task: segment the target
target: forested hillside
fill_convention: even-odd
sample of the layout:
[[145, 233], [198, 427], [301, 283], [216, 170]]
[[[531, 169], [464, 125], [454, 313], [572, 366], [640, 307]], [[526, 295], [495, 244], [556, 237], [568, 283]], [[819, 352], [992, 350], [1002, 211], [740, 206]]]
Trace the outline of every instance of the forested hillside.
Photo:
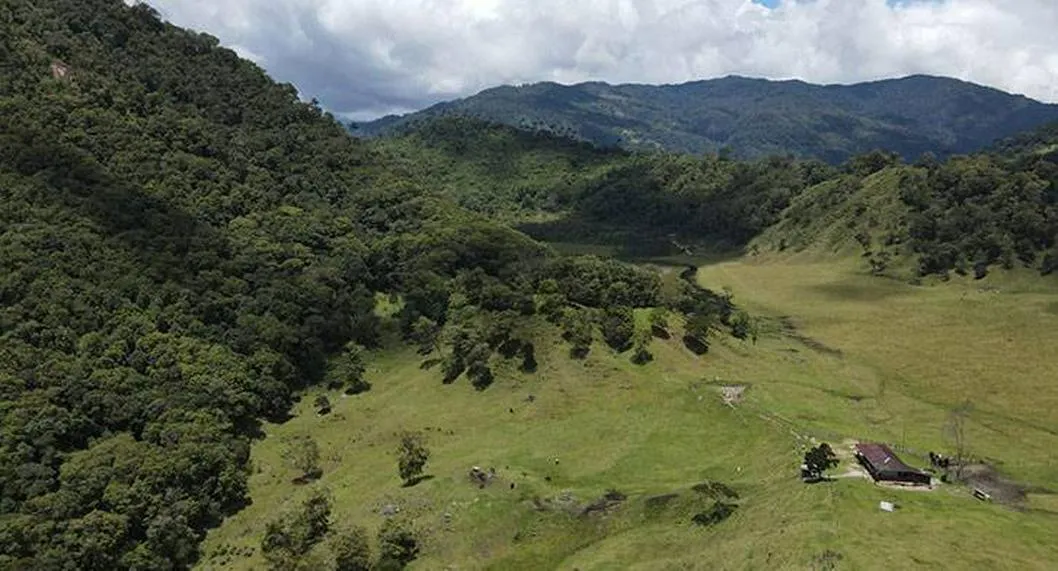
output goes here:
[[404, 158], [407, 164], [417, 164], [423, 180], [437, 181], [436, 189], [470, 209], [518, 223], [566, 218], [563, 227], [591, 232], [596, 225], [623, 227], [659, 236], [675, 233], [707, 238], [737, 246], [749, 240], [771, 224], [790, 201], [806, 187], [831, 177], [837, 170], [819, 161], [798, 161], [790, 157], [773, 157], [752, 161], [739, 161], [717, 155], [639, 154], [616, 149], [600, 149], [547, 133], [532, 133], [502, 125], [455, 117], [426, 122], [400, 137], [378, 141], [380, 146]]
[[258, 67], [219, 47], [216, 39], [167, 25], [148, 6], [113, 0], [13, 0], [0, 6], [0, 508], [0, 569], [179, 569], [195, 561], [203, 531], [247, 502], [248, 449], [261, 418], [282, 419], [302, 389], [321, 382], [352, 394], [368, 389], [361, 351], [379, 340], [376, 300], [385, 295], [399, 301], [399, 325], [407, 341], [446, 349], [442, 379], [449, 382], [466, 372], [477, 389], [488, 388], [498, 348], [521, 347], [519, 356], [532, 362], [531, 338], [512, 339], [511, 319], [533, 314], [542, 295], [549, 317], [591, 340], [597, 309], [606, 304], [615, 343], [629, 344], [631, 308], [667, 303], [714, 321], [731, 315], [727, 301], [689, 285], [663, 298], [656, 274], [607, 260], [555, 258], [546, 246], [438, 198], [412, 165], [348, 136], [343, 127], [314, 103], [301, 103], [293, 86], [274, 84]]
[[[803, 249], [826, 241], [831, 248], [862, 252], [866, 266], [878, 274], [901, 260], [919, 275], [954, 272], [984, 275], [989, 266], [1028, 266], [1050, 274], [1058, 258], [1058, 172], [1051, 126], [1001, 144], [994, 153], [954, 157], [942, 162], [928, 155], [909, 165], [896, 154], [877, 151], [855, 156], [838, 167], [781, 156], [741, 162], [720, 155], [632, 154], [617, 150], [594, 151], [548, 135], [526, 133], [514, 128], [459, 118], [447, 118], [431, 122], [382, 144], [407, 156], [431, 157], [421, 162], [424, 178], [441, 181], [447, 195], [481, 212], [503, 212], [515, 220], [532, 221], [535, 214], [547, 214], [553, 222], [529, 225], [533, 232], [560, 239], [568, 232], [601, 233], [621, 229], [637, 239], [674, 235], [724, 248]], [[475, 175], [477, 171], [495, 173], [492, 178]]]
[[445, 116], [468, 116], [573, 137], [600, 145], [642, 150], [663, 150], [696, 154], [726, 152], [741, 159], [790, 154], [839, 164], [852, 156], [877, 149], [894, 152], [911, 161], [927, 151], [939, 156], [979, 151], [999, 139], [1058, 119], [1058, 107], [953, 79], [927, 76], [915, 76], [859, 84], [822, 86], [798, 82], [729, 77], [674, 85], [612, 85], [596, 82], [568, 86], [551, 83], [497, 87], [463, 99], [443, 103], [402, 117], [392, 116], [358, 126], [353, 133], [368, 136], [399, 133], [427, 119]]

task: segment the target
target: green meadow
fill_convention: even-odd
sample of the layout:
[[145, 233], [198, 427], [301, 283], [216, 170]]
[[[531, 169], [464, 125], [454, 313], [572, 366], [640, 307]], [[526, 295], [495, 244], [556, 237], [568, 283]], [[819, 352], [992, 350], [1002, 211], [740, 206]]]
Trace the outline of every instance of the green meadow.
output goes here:
[[[1058, 560], [1058, 500], [1058, 427], [1058, 297], [1052, 285], [1026, 273], [993, 274], [990, 278], [919, 285], [865, 275], [857, 261], [836, 262], [801, 256], [742, 258], [703, 265], [697, 278], [710, 289], [727, 288], [759, 320], [757, 343], [717, 335], [709, 352], [699, 358], [684, 348], [678, 336], [652, 342], [653, 362], [638, 367], [597, 341], [586, 360], [569, 360], [566, 346], [550, 328], [540, 327], [539, 370], [530, 375], [498, 360], [496, 384], [480, 393], [463, 378], [444, 386], [438, 371], [413, 352], [384, 348], [371, 357], [368, 375], [374, 389], [355, 398], [328, 392], [334, 412], [318, 417], [308, 393], [287, 423], [263, 426], [265, 436], [253, 448], [252, 504], [209, 534], [199, 569], [262, 569], [259, 545], [266, 522], [301, 502], [314, 485], [332, 494], [334, 527], [357, 524], [376, 530], [389, 510], [411, 523], [423, 539], [423, 552], [412, 569], [879, 569], [885, 568], [1048, 569]], [[997, 467], [1004, 476], [1035, 487], [1022, 506], [976, 501], [965, 486], [943, 485], [929, 492], [888, 489], [858, 477], [806, 486], [797, 478], [801, 454], [811, 441], [828, 441], [844, 451], [856, 439], [890, 442], [909, 463], [924, 467], [928, 450], [951, 452], [943, 430], [952, 407], [971, 403], [967, 434], [971, 454]], [[425, 481], [404, 489], [397, 474], [395, 451], [400, 430], [423, 430], [432, 453]], [[690, 519], [714, 501], [691, 487], [703, 481], [722, 482], [739, 494], [733, 516], [713, 526], [694, 526]], [[305, 487], [290, 483], [298, 473], [283, 456], [304, 435], [316, 439], [321, 451], [322, 479]], [[473, 466], [496, 469], [496, 479], [482, 489], [467, 477]], [[721, 401], [721, 385], [746, 385], [742, 401], [730, 406]], [[585, 509], [613, 490], [623, 499], [600, 509]], [[878, 510], [882, 500], [897, 502], [896, 513]], [[833, 474], [845, 473], [851, 461], [846, 458]]]

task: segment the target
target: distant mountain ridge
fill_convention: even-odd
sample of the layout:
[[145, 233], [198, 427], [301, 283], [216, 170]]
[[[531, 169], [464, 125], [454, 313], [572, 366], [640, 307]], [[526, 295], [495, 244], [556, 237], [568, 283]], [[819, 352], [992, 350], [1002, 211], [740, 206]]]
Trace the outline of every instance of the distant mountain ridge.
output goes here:
[[797, 80], [775, 81], [734, 76], [672, 85], [610, 84], [595, 82], [567, 85], [552, 83], [494, 87], [467, 98], [446, 102], [403, 116], [388, 116], [352, 129], [359, 136], [369, 137], [403, 132], [425, 119], [455, 115], [475, 117], [531, 130], [546, 130], [601, 145], [695, 153], [726, 151], [745, 158], [788, 153], [837, 163], [859, 153], [881, 148], [912, 159], [927, 151], [942, 156], [978, 151], [1001, 139], [1058, 119], [1058, 105], [1042, 103], [1029, 98], [950, 78], [916, 75], [849, 85], [816, 85]]

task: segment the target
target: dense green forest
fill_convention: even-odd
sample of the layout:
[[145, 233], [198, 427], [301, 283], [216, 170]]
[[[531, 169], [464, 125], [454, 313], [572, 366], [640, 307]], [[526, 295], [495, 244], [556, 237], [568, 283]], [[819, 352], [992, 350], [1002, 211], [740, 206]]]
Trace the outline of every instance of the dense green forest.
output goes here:
[[882, 147], [911, 161], [926, 151], [942, 156], [979, 151], [998, 140], [1058, 119], [1058, 107], [955, 79], [920, 75], [851, 85], [815, 85], [797, 81], [774, 81], [733, 76], [674, 85], [613, 85], [597, 82], [569, 85], [549, 83], [496, 87], [463, 99], [441, 103], [421, 111], [354, 126], [353, 132], [365, 136], [401, 133], [437, 117], [466, 116], [572, 137], [602, 146], [696, 154], [726, 152], [743, 159], [788, 154], [803, 158], [817, 158], [836, 165], [854, 156]]
[[597, 225], [617, 226], [663, 236], [673, 232], [703, 237], [740, 246], [773, 223], [792, 198], [808, 187], [828, 179], [838, 171], [820, 161], [798, 161], [790, 157], [772, 157], [755, 161], [737, 161], [721, 155], [694, 156], [668, 153], [636, 154], [617, 149], [601, 149], [549, 133], [532, 132], [466, 118], [454, 117], [427, 122], [400, 137], [380, 140], [378, 145], [418, 167], [422, 180], [437, 181], [436, 189], [469, 209], [499, 217], [513, 224], [552, 220], [561, 215], [571, 215], [575, 220], [565, 224], [571, 230], [597, 231]]
[[972, 272], [982, 277], [992, 265], [1033, 267], [1050, 274], [1058, 258], [1058, 163], [1053, 125], [998, 143], [991, 152], [940, 161], [928, 153], [909, 165], [893, 152], [875, 151], [858, 155], [837, 166], [783, 155], [743, 162], [718, 154], [695, 156], [666, 153], [631, 154], [620, 150], [598, 150], [557, 137], [464, 118], [442, 118], [380, 143], [405, 157], [421, 157], [422, 178], [438, 181], [446, 196], [483, 213], [500, 213], [539, 238], [625, 240], [678, 236], [680, 240], [705, 242], [715, 249], [772, 247], [779, 250], [809, 247], [818, 233], [805, 230], [823, 223], [842, 229], [841, 236], [864, 253], [865, 264], [880, 273], [892, 256], [911, 259], [918, 275]]
[[319, 383], [365, 391], [361, 350], [379, 342], [378, 297], [398, 298], [400, 329], [409, 342], [445, 349], [444, 381], [466, 374], [478, 390], [491, 383], [490, 363], [504, 347], [532, 361], [531, 338], [511, 339], [511, 319], [536, 313], [538, 301], [555, 323], [590, 335], [599, 323], [615, 346], [628, 343], [622, 333], [633, 308], [670, 304], [719, 326], [731, 316], [729, 300], [689, 285], [663, 292], [656, 274], [610, 260], [557, 258], [548, 247], [444, 200], [425, 186], [417, 165], [353, 138], [314, 102], [301, 103], [293, 86], [274, 84], [258, 67], [219, 47], [217, 39], [167, 25], [145, 4], [129, 6], [119, 0], [18, 0], [0, 6], [0, 375], [0, 569], [183, 569], [196, 560], [203, 531], [247, 502], [248, 446], [261, 419], [282, 419], [301, 389]]

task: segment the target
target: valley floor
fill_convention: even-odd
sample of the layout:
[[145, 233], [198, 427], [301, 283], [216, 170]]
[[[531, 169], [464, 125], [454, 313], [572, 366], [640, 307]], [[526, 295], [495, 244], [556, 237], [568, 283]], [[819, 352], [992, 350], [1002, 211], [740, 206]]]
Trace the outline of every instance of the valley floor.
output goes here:
[[[763, 319], [758, 344], [719, 338], [705, 357], [692, 356], [676, 339], [654, 342], [655, 361], [640, 368], [598, 344], [585, 361], [569, 360], [560, 340], [538, 344], [540, 371], [530, 375], [503, 368], [495, 385], [479, 394], [463, 378], [448, 387], [413, 353], [383, 352], [372, 363], [373, 391], [357, 397], [330, 396], [335, 412], [317, 417], [306, 397], [289, 423], [268, 426], [253, 451], [252, 504], [209, 534], [200, 569], [261, 569], [258, 550], [265, 523], [307, 496], [309, 487], [290, 484], [297, 473], [282, 456], [298, 436], [310, 435], [320, 443], [324, 476], [315, 486], [325, 486], [333, 496], [335, 525], [357, 523], [373, 529], [393, 510], [414, 521], [426, 541], [416, 569], [876, 569], [888, 568], [1047, 569], [1058, 559], [1058, 495], [1058, 470], [1058, 358], [1058, 289], [1033, 277], [1014, 275], [922, 286], [863, 276], [851, 264], [764, 258], [727, 261], [702, 267], [698, 279], [710, 288], [729, 287], [740, 304]], [[889, 442], [912, 464], [925, 467], [928, 450], [951, 452], [943, 430], [951, 408], [969, 401], [969, 449], [1009, 477], [1038, 487], [1019, 508], [976, 501], [964, 487], [945, 484], [926, 494], [883, 488], [857, 476], [809, 486], [800, 482], [797, 469], [805, 447], [815, 438], [837, 445], [859, 439]], [[396, 472], [397, 431], [424, 430], [433, 454], [427, 470], [433, 478], [403, 489]], [[692, 526], [691, 517], [713, 503], [691, 487], [703, 481], [722, 482], [738, 492], [738, 507], [729, 519], [713, 526]], [[473, 466], [496, 469], [497, 479], [484, 489], [472, 484], [467, 475]], [[599, 509], [584, 509], [613, 489], [625, 499]], [[893, 514], [878, 509], [882, 500], [899, 505]], [[833, 474], [847, 473], [852, 463], [847, 459]], [[740, 396], [723, 388], [745, 386]]]

